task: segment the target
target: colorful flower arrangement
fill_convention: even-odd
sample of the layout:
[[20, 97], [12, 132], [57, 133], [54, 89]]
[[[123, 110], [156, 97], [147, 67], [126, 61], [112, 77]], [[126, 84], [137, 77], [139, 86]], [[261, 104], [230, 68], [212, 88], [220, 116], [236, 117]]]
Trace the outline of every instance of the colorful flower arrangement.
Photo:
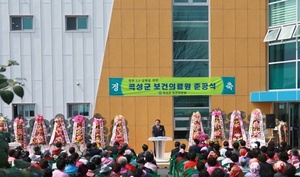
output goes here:
[[201, 116], [200, 112], [194, 112], [191, 118], [190, 134], [189, 139], [189, 146], [191, 146], [195, 144], [194, 141], [194, 139], [198, 139], [200, 141], [199, 146], [201, 147], [206, 146], [206, 140], [208, 139], [208, 135], [204, 133], [204, 130], [202, 125]]
[[15, 142], [16, 142], [20, 143], [23, 148], [26, 148], [26, 134], [25, 125], [25, 121], [23, 117], [16, 117], [14, 121], [13, 127], [14, 127]]
[[98, 148], [99, 147], [103, 147], [105, 146], [104, 137], [104, 130], [103, 119], [101, 118], [95, 118], [94, 116], [93, 120], [92, 131], [92, 136], [91, 134], [92, 140], [91, 142], [94, 143], [94, 142], [97, 143]]
[[212, 122], [211, 140], [221, 140], [225, 138], [225, 136], [223, 122], [222, 112], [219, 110], [213, 110], [211, 116], [212, 114], [212, 120], [211, 124]]
[[243, 121], [241, 116], [241, 112], [238, 110], [236, 110], [232, 112], [231, 117], [230, 124], [229, 141], [230, 146], [232, 146], [232, 143], [239, 140], [243, 139], [247, 142], [246, 134], [244, 128]]
[[287, 137], [288, 127], [287, 123], [282, 121], [279, 121], [278, 129], [279, 141], [282, 142], [287, 141]]
[[251, 113], [250, 123], [249, 128], [249, 138], [250, 144], [251, 144], [256, 141], [259, 141], [261, 144], [261, 146], [265, 145], [265, 138], [263, 130], [263, 125], [262, 114], [260, 110], [258, 109], [254, 109]]
[[74, 121], [73, 130], [72, 142], [75, 143], [79, 143], [84, 144], [85, 142], [85, 119], [83, 115], [79, 115], [75, 116], [72, 120]]
[[57, 117], [56, 119], [55, 117], [54, 123], [54, 127], [49, 144], [56, 144], [57, 142], [61, 142], [63, 145], [68, 144], [70, 144], [70, 142], [68, 134], [64, 123], [64, 119], [61, 117]]
[[110, 145], [112, 146], [114, 142], [118, 142], [120, 145], [120, 146], [124, 143], [128, 143], [128, 139], [127, 132], [126, 128], [125, 121], [124, 117], [121, 115], [117, 115], [114, 119], [114, 124]]
[[29, 144], [32, 145], [45, 145], [46, 143], [47, 130], [45, 125], [43, 116], [39, 114], [35, 117], [35, 120], [32, 133], [31, 135], [31, 139]]
[[8, 120], [6, 117], [0, 116], [0, 132], [4, 132], [2, 131], [7, 132], [8, 132], [7, 120]]

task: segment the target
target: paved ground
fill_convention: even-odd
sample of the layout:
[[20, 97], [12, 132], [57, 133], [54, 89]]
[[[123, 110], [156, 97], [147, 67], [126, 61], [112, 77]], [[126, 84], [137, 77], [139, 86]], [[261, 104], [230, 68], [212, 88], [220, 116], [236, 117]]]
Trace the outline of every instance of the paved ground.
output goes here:
[[160, 174], [160, 177], [172, 177], [172, 175], [168, 175], [168, 173], [169, 169], [167, 168], [159, 168], [158, 170], [158, 174]]

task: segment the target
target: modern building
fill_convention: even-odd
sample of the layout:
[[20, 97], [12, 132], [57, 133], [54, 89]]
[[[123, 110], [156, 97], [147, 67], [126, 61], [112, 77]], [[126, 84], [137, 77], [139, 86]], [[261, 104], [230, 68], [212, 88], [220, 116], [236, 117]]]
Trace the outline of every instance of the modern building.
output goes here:
[[[91, 119], [95, 113], [101, 114], [107, 121], [105, 126], [110, 130], [111, 122], [116, 115], [123, 115], [127, 121], [130, 145], [138, 150], [145, 143], [152, 146], [152, 142], [148, 142], [155, 119], [159, 118], [165, 126], [168, 136], [185, 143], [188, 134], [190, 117], [195, 110], [201, 113], [206, 133], [210, 131], [210, 110], [220, 108], [227, 116], [234, 110], [240, 110], [245, 114], [245, 122], [254, 108], [259, 108], [265, 114], [274, 114], [277, 119], [284, 114], [294, 128], [299, 126], [298, 116], [298, 67], [297, 63], [298, 53], [297, 33], [288, 38], [286, 33], [297, 26], [299, 1], [295, 0], [225, 0], [67, 0], [56, 1], [46, 0], [34, 1], [24, 0], [1, 0], [0, 5], [0, 34], [1, 44], [0, 50], [1, 64], [5, 64], [6, 60], [13, 59], [19, 62], [21, 66], [15, 66], [6, 72], [9, 77], [23, 77], [28, 80], [24, 83], [25, 95], [23, 99], [15, 98], [12, 104], [8, 105], [1, 102], [0, 112], [10, 118], [22, 113], [27, 119], [41, 113], [47, 119], [53, 119], [59, 112], [69, 118], [81, 113]], [[228, 77], [235, 77], [235, 95], [177, 96], [110, 96], [109, 91], [109, 78], [184, 77]], [[173, 142], [167, 142], [167, 152], [173, 147]], [[279, 38], [272, 36], [277, 31]], [[225, 116], [226, 124], [229, 120]]]

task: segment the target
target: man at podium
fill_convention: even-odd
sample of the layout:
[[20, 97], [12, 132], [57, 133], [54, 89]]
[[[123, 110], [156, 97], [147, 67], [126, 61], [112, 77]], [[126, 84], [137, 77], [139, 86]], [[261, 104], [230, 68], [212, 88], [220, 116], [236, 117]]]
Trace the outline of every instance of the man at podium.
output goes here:
[[[152, 137], [165, 136], [165, 131], [164, 126], [159, 123], [161, 123], [160, 119], [156, 119], [155, 121], [155, 125], [152, 126]], [[153, 141], [154, 145], [154, 154], [156, 157], [156, 154], [155, 141]]]
[[161, 136], [165, 136], [165, 131], [164, 126], [160, 124], [160, 120], [158, 119], [155, 120], [155, 125], [152, 126], [152, 136], [155, 137]]

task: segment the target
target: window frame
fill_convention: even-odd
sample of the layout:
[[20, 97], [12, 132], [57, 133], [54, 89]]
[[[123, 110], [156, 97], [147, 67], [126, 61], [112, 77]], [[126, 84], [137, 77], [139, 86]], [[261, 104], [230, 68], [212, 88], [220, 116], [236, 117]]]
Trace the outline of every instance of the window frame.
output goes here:
[[[89, 118], [91, 117], [91, 112], [92, 114], [91, 109], [91, 103], [85, 102], [81, 102], [83, 103], [67, 103], [66, 106], [67, 111], [66, 112], [66, 117], [68, 118], [72, 118], [76, 116], [77, 115], [82, 115], [82, 114], [79, 113], [79, 114], [74, 115], [69, 115], [69, 107], [71, 106], [78, 105], [76, 106], [83, 105], [87, 105], [89, 106], [88, 111], [88, 115], [84, 115], [82, 116]], [[73, 109], [72, 111], [72, 114], [74, 113]], [[78, 110], [77, 110], [78, 112], [80, 111]]]
[[[281, 30], [281, 28], [280, 27], [276, 28], [268, 29], [268, 30], [266, 34], [263, 42], [269, 42], [276, 41], [278, 37]], [[268, 39], [268, 37], [271, 32], [272, 31], [276, 31], [274, 30], [278, 30], [276, 36], [274, 38]]]
[[[32, 15], [10, 15], [9, 18], [10, 28], [10, 32], [34, 32], [35, 27], [34, 27], [35, 25], [34, 20], [34, 16]], [[12, 19], [15, 18], [21, 18], [21, 29], [19, 30], [13, 30], [12, 25]], [[31, 18], [32, 20], [32, 29], [24, 29], [24, 24], [22, 23], [24, 23], [23, 19], [26, 18]]]
[[[11, 119], [13, 119], [19, 115], [20, 116], [28, 120], [34, 119], [36, 115], [36, 104], [34, 103], [13, 103], [12, 106], [12, 114], [13, 118]], [[32, 111], [34, 111], [33, 116], [31, 116], [25, 117], [24, 111], [25, 112], [24, 106], [34, 106], [34, 110]], [[17, 115], [15, 115], [15, 107], [17, 107], [17, 109], [20, 109], [19, 105], [20, 106], [24, 107], [22, 108], [23, 110], [22, 114], [17, 113]], [[30, 113], [29, 114], [30, 116]]]
[[[89, 15], [65, 15], [65, 19], [64, 17], [65, 22], [64, 25], [65, 23], [64, 29], [65, 27], [65, 32], [89, 32], [90, 30], [89, 19]], [[68, 30], [67, 26], [68, 26], [67, 24], [68, 20], [66, 19], [70, 18], [74, 18], [75, 17], [76, 19], [76, 29], [74, 30]], [[81, 17], [86, 17], [86, 29], [78, 29], [78, 18], [80, 18]]]
[[[292, 38], [295, 31], [295, 29], [296, 25], [294, 23], [293, 25], [289, 25], [285, 26], [282, 27], [278, 36], [277, 40], [285, 40], [290, 39]], [[283, 33], [284, 33], [285, 33], [284, 35]], [[282, 33], [283, 35], [282, 37]]]

